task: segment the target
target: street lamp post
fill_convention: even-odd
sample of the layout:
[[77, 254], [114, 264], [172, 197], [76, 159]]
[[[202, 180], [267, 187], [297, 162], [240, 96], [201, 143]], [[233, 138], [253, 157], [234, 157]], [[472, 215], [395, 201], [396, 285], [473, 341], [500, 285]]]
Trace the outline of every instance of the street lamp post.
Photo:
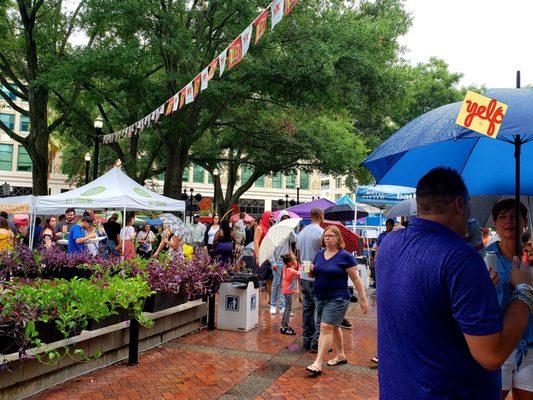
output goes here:
[[85, 184], [87, 185], [89, 182], [89, 172], [91, 157], [90, 153], [86, 153], [85, 158]]
[[214, 177], [213, 181], [214, 185], [213, 206], [213, 217], [218, 214], [217, 206], [216, 201], [217, 203], [217, 178], [219, 175], [219, 171], [216, 167], [213, 172]]
[[188, 222], [192, 223], [193, 207], [193, 193], [194, 189], [192, 188], [190, 188], [190, 221]]
[[297, 195], [296, 202], [298, 206], [300, 203], [300, 187], [297, 187]]
[[289, 206], [289, 202], [288, 198], [289, 200], [289, 196], [287, 193], [285, 196], [285, 208], [288, 208]]
[[100, 138], [104, 121], [100, 115], [94, 120], [94, 145], [93, 176], [93, 180], [96, 180], [98, 176], [99, 152]]

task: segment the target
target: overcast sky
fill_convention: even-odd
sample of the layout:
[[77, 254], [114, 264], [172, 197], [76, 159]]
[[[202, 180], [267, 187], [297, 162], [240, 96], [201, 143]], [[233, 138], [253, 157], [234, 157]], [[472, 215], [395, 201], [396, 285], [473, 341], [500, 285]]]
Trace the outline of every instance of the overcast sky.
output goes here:
[[533, 83], [533, 0], [405, 0], [406, 9], [412, 13], [413, 24], [408, 34], [400, 42], [408, 48], [405, 57], [413, 63], [427, 61], [432, 55], [446, 60], [452, 72], [462, 72], [464, 76], [461, 84], [483, 84], [488, 88], [515, 87], [516, 70], [521, 70], [522, 86]]

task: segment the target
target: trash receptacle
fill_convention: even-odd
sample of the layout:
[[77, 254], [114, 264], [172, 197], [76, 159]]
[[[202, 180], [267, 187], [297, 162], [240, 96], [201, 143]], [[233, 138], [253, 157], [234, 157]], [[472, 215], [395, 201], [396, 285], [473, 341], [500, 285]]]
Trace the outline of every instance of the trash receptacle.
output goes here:
[[229, 278], [229, 281], [223, 282], [220, 287], [218, 293], [218, 314], [217, 327], [218, 329], [248, 332], [258, 326], [258, 316], [259, 286], [257, 276], [246, 274], [235, 274]]

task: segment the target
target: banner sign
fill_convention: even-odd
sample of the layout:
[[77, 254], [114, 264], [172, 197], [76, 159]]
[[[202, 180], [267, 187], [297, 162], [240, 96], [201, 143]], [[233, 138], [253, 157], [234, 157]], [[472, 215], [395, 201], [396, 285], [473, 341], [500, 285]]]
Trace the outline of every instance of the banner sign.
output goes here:
[[289, 14], [298, 2], [294, 0], [273, 0], [237, 38], [225, 49], [189, 83], [154, 111], [128, 127], [119, 131], [102, 136], [102, 143], [107, 144], [115, 142], [121, 138], [130, 137], [134, 134], [138, 134], [151, 125], [158, 123], [161, 115], [169, 116], [186, 105], [192, 103], [200, 92], [206, 90], [209, 82], [215, 75], [215, 70], [219, 68], [220, 78], [226, 70], [230, 70], [238, 64], [248, 52], [255, 27], [255, 40], [253, 44], [257, 44], [266, 31], [268, 17], [271, 16], [271, 29], [281, 22], [285, 15]]
[[456, 124], [472, 130], [492, 138], [496, 138], [506, 113], [508, 105], [496, 100], [479, 94], [469, 90], [467, 93], [456, 121]]
[[393, 205], [407, 199], [415, 198], [416, 189], [407, 187], [387, 185], [377, 185], [375, 186], [358, 186], [356, 193], [356, 200], [358, 203], [362, 203], [378, 205]]

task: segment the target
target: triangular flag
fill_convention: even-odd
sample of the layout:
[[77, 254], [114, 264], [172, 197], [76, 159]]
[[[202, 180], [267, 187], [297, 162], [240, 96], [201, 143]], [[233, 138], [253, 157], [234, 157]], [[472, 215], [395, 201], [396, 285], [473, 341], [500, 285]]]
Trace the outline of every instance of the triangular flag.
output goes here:
[[189, 104], [193, 102], [194, 100], [194, 94], [193, 81], [191, 81], [188, 85], [187, 83], [186, 89], [185, 104]]
[[153, 111], [150, 115], [150, 119], [151, 121], [155, 121], [157, 115], [156, 115], [158, 110]]
[[211, 63], [209, 67], [209, 71], [208, 78], [210, 81], [214, 76], [218, 63], [218, 58], [215, 58]]
[[226, 64], [227, 54], [228, 49], [226, 49], [218, 56], [219, 64], [219, 76], [223, 76], [222, 75], [225, 69]]
[[186, 98], [186, 87], [182, 88], [180, 92], [179, 91], [180, 96], [179, 107], [180, 109], [184, 106]]
[[158, 111], [159, 111], [159, 115], [163, 114], [164, 112], [165, 107], [165, 103], [161, 105]]
[[233, 41], [228, 48], [228, 69], [231, 69], [242, 60], [242, 50], [241, 37], [239, 37]]
[[174, 108], [174, 97], [168, 100], [167, 105], [167, 106], [165, 114], [167, 116], [171, 114], [173, 112]]
[[241, 40], [242, 50], [242, 57], [244, 57], [247, 53], [249, 49], [250, 44], [253, 31], [253, 23], [246, 28], [246, 30], [242, 32], [240, 36]]
[[180, 94], [179, 92], [175, 94], [173, 98], [173, 106], [172, 110], [173, 112], [177, 110], [179, 103], [179, 94]]
[[193, 92], [195, 99], [196, 97], [200, 91], [201, 81], [201, 73], [194, 78], [193, 82], [194, 88], [193, 86], [194, 92]]
[[276, 25], [282, 20], [284, 11], [284, 0], [274, 0], [271, 4], [271, 12], [272, 16], [271, 23], [271, 29], [273, 30]]
[[284, 14], [287, 15], [289, 14], [297, 3], [299, 1], [295, 0], [285, 0], [285, 9]]
[[254, 24], [256, 28], [255, 40], [254, 44], [258, 44], [257, 43], [261, 38], [266, 30], [267, 23], [268, 17], [268, 10], [264, 10], [256, 19], [254, 22]]
[[208, 86], [209, 76], [208, 67], [206, 67], [201, 73], [201, 91], [204, 91]]

